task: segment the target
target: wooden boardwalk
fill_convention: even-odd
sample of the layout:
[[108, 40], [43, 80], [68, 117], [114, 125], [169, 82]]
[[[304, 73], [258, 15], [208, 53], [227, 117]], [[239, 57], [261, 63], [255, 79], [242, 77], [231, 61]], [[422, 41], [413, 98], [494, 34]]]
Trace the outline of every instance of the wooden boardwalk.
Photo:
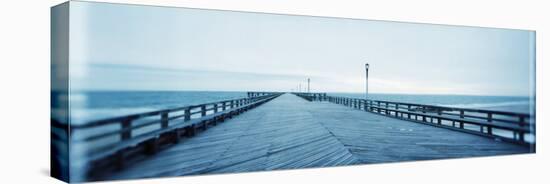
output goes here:
[[285, 94], [265, 104], [210, 128], [206, 131], [159, 152], [152, 156], [145, 157], [140, 161], [130, 163], [121, 171], [107, 173], [97, 179], [124, 179], [218, 173], [253, 171], [349, 165], [365, 163], [373, 163], [481, 156], [489, 156], [532, 152], [528, 147], [502, 142], [479, 136], [421, 124], [387, 117], [327, 102], [309, 102], [291, 94]]

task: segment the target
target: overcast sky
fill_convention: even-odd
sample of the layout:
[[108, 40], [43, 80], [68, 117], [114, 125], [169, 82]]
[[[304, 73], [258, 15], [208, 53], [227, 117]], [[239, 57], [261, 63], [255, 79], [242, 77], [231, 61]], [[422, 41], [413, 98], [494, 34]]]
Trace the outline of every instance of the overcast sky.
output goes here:
[[286, 91], [295, 90], [300, 82], [305, 87], [307, 78], [311, 78], [311, 91], [334, 92], [364, 92], [364, 65], [367, 61], [371, 67], [369, 73], [369, 91], [375, 93], [450, 94], [492, 95], [529, 95], [533, 85], [534, 45], [534, 31], [464, 27], [328, 18], [189, 9], [79, 2], [71, 2], [71, 33], [70, 48], [71, 86], [73, 90], [216, 90], [239, 91]]

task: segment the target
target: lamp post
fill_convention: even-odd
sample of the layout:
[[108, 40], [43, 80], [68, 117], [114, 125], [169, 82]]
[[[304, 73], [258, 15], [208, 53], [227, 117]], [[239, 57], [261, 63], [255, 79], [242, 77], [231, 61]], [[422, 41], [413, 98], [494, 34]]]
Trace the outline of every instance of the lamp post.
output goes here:
[[365, 99], [368, 99], [368, 76], [369, 64], [367, 63], [365, 64], [366, 74], [366, 82], [365, 87], [366, 91], [365, 92]]
[[307, 88], [307, 92], [310, 93], [310, 78], [307, 79], [308, 84]]

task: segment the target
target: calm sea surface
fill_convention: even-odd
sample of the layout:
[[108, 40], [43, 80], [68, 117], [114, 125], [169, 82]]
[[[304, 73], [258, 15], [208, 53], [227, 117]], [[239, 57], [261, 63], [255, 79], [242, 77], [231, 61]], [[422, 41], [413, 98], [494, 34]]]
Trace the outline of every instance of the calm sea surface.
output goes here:
[[[151, 91], [95, 91], [93, 92], [80, 92], [71, 94], [71, 119], [72, 123], [84, 123], [88, 121], [131, 114], [144, 112], [168, 108], [179, 107], [196, 104], [246, 97], [246, 92], [227, 92], [205, 91], [159, 91], [155, 92]], [[396, 94], [370, 94], [369, 99], [425, 104], [471, 108], [529, 113], [531, 107], [535, 105], [530, 103], [529, 97], [482, 96], [456, 95], [418, 95]], [[328, 95], [360, 98], [364, 98], [364, 94], [356, 93], [329, 93]]]

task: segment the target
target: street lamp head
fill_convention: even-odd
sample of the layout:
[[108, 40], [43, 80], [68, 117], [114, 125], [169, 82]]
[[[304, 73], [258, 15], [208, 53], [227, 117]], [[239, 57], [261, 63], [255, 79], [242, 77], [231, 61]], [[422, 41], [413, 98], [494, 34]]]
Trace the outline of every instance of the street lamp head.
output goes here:
[[369, 64], [367, 62], [365, 65], [366, 69], [370, 68], [369, 67]]

